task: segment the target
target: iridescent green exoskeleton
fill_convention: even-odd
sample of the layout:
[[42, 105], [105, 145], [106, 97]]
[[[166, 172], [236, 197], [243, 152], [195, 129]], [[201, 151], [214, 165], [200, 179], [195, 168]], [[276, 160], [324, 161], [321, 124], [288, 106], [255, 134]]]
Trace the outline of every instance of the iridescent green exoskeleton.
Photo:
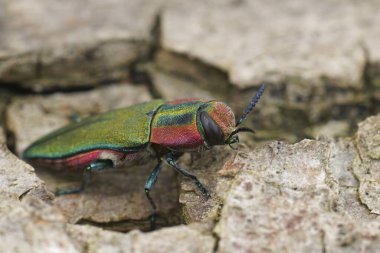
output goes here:
[[[38, 166], [60, 168], [66, 170], [82, 170], [86, 173], [97, 170], [101, 170], [146, 159], [153, 156], [158, 160], [158, 164], [153, 170], [145, 185], [145, 193], [152, 207], [151, 224], [154, 228], [156, 217], [156, 206], [149, 193], [157, 179], [163, 160], [185, 177], [192, 179], [203, 195], [207, 198], [211, 195], [197, 178], [177, 165], [175, 160], [182, 152], [201, 151], [216, 145], [230, 145], [239, 141], [238, 132], [253, 132], [253, 130], [243, 127], [238, 127], [246, 118], [258, 101], [264, 90], [264, 85], [262, 85], [241, 117], [237, 121], [230, 107], [220, 101], [208, 101], [196, 99], [186, 99], [169, 102], [157, 100], [112, 111], [87, 118], [57, 130], [34, 142], [24, 152], [22, 157], [31, 163]], [[72, 193], [81, 191], [83, 188], [73, 191], [65, 191], [60, 193]]]

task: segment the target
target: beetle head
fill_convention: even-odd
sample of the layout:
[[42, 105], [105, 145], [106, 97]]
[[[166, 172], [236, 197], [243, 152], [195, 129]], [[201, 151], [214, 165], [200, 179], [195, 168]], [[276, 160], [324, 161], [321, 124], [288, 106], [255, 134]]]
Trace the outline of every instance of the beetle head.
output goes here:
[[206, 148], [216, 145], [223, 145], [228, 138], [230, 134], [234, 129], [236, 124], [234, 115], [230, 107], [225, 104], [221, 102], [216, 101], [212, 101], [205, 104], [200, 110], [198, 114], [198, 118], [201, 126], [200, 131], [202, 135]]
[[247, 117], [259, 100], [263, 92], [264, 92], [265, 86], [262, 84], [245, 111], [238, 121], [235, 121], [235, 117], [230, 107], [225, 104], [221, 102], [212, 101], [206, 104], [206, 106], [200, 110], [199, 115], [199, 120], [202, 126], [202, 133], [206, 148], [216, 145], [223, 145], [227, 144], [231, 146], [231, 144], [239, 142], [238, 132], [249, 132], [254, 133], [254, 130], [246, 127], [238, 127]]

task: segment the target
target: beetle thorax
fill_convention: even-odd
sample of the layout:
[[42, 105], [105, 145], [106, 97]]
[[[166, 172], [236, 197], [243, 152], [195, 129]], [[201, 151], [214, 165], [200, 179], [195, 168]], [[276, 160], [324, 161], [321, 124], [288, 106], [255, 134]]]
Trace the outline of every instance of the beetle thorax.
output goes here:
[[151, 135], [150, 142], [170, 150], [183, 151], [187, 151], [198, 150], [203, 144], [203, 140], [201, 135], [198, 130], [197, 123], [197, 111], [205, 102], [197, 100], [189, 100], [185, 101], [176, 101], [167, 103], [161, 106], [154, 115], [151, 126]]

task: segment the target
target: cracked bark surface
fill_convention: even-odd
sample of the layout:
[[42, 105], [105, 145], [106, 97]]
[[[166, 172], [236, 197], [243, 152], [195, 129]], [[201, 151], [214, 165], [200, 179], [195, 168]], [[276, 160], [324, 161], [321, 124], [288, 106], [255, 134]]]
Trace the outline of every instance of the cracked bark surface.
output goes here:
[[115, 0], [105, 3], [101, 1], [94, 1], [90, 4], [76, 1], [65, 1], [65, 3], [39, 0], [17, 2], [2, 0], [0, 4], [0, 31], [1, 35], [0, 44], [0, 78], [2, 82], [12, 83], [36, 91], [72, 88], [97, 85], [104, 82], [111, 82], [128, 78], [127, 68], [140, 58], [147, 56], [152, 39], [150, 34], [158, 12], [164, 1], [131, 1]]
[[380, 170], [380, 117], [378, 115], [369, 118], [359, 124], [359, 129], [355, 138], [357, 150], [358, 153], [356, 158], [355, 165], [353, 169], [355, 174], [359, 181], [359, 197], [363, 204], [367, 206], [372, 213], [376, 214], [380, 214], [380, 202], [377, 194], [380, 192], [380, 186], [379, 182], [380, 176], [379, 172]]
[[[378, 18], [378, 2], [372, 1], [347, 1], [345, 5], [333, 0], [329, 0], [317, 2], [311, 1], [283, 1], [279, 3], [275, 1], [257, 1], [210, 0], [206, 1], [178, 1], [168, 7], [163, 14], [162, 23], [162, 44], [167, 50], [195, 57], [211, 65], [217, 66], [227, 72], [232, 83], [242, 88], [251, 86], [264, 81], [277, 83], [284, 79], [301, 77], [308, 80], [310, 85], [322, 78], [333, 79], [336, 86], [358, 88], [362, 85], [361, 78], [366, 60], [365, 49], [370, 54], [372, 63], [379, 61], [378, 50], [374, 43], [379, 38], [373, 17]], [[349, 37], [349, 40], [340, 40], [344, 37]]]
[[[216, 227], [216, 231], [220, 237], [219, 252], [233, 252], [237, 250], [244, 252], [342, 252], [376, 252], [379, 244], [380, 234], [379, 219], [377, 215], [373, 215], [361, 202], [358, 195], [358, 184], [351, 171], [356, 153], [349, 142], [337, 143], [333, 142], [305, 140], [293, 145], [278, 143], [271, 143], [262, 149], [258, 149], [258, 153], [251, 152], [248, 156], [252, 159], [252, 163], [247, 163], [240, 174], [234, 179], [233, 184], [225, 201], [220, 221]], [[346, 151], [351, 146], [351, 154]]]

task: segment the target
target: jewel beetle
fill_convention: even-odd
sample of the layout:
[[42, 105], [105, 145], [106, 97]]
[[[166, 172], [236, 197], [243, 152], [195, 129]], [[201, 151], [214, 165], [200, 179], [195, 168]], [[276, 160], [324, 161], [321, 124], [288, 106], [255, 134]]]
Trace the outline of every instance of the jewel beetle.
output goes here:
[[[23, 153], [23, 158], [33, 165], [47, 167], [60, 168], [66, 170], [83, 170], [85, 175], [89, 172], [106, 169], [152, 157], [158, 158], [158, 162], [149, 177], [145, 185], [145, 194], [152, 208], [151, 225], [153, 229], [156, 219], [156, 205], [149, 193], [157, 179], [163, 160], [182, 175], [191, 179], [206, 198], [210, 196], [208, 191], [196, 177], [177, 165], [176, 159], [182, 152], [202, 151], [217, 145], [230, 145], [239, 141], [238, 132], [255, 132], [249, 128], [239, 126], [246, 118], [258, 101], [265, 88], [262, 84], [259, 89], [240, 118], [236, 122], [234, 114], [229, 106], [222, 102], [212, 100], [208, 101], [196, 99], [185, 99], [168, 102], [159, 99], [89, 117], [59, 129], [32, 143]], [[62, 192], [64, 194], [82, 191], [84, 182], [79, 190]]]

